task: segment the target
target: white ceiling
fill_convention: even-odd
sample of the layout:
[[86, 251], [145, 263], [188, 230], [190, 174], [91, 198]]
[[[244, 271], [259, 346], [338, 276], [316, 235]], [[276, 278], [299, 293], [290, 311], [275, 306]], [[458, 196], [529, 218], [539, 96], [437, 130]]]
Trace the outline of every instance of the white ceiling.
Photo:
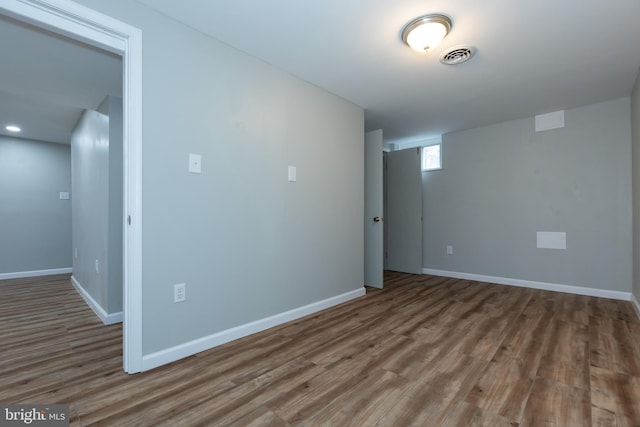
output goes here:
[[[0, 134], [60, 143], [69, 143], [71, 131], [75, 125], [83, 109], [96, 109], [107, 95], [122, 96], [122, 64], [121, 57], [0, 15], [0, 51], [5, 56], [0, 62]], [[22, 128], [22, 132], [14, 134], [5, 130], [6, 124], [16, 124]]]
[[[629, 95], [640, 64], [640, 1], [636, 0], [452, 0], [448, 1], [420, 0], [182, 0], [139, 0], [144, 3], [199, 30], [365, 108], [367, 130], [382, 128], [386, 139], [401, 142], [435, 136], [447, 132], [578, 106]], [[402, 27], [412, 19], [428, 13], [444, 13], [452, 19], [453, 27], [448, 37], [428, 55], [414, 53], [399, 40]], [[455, 66], [443, 66], [438, 57], [445, 50], [458, 45], [472, 45], [478, 54], [468, 62]]]
[[[213, 0], [138, 0], [143, 3], [235, 47], [365, 108], [367, 130], [383, 128], [387, 141], [401, 142], [424, 139], [452, 131], [588, 104], [629, 95], [640, 65], [640, 0], [520, 0], [451, 0], [447, 2], [416, 0]], [[122, 94], [120, 57], [0, 16], [0, 50], [11, 54], [0, 62], [0, 134], [7, 122], [16, 122], [23, 127], [22, 137], [68, 143], [71, 130], [83, 108], [96, 108], [105, 96]], [[413, 52], [399, 40], [403, 25], [414, 18], [427, 13], [445, 13], [454, 21], [452, 31], [442, 44], [426, 55]], [[458, 45], [471, 45], [478, 52], [468, 63], [445, 67], [438, 60], [441, 53]]]

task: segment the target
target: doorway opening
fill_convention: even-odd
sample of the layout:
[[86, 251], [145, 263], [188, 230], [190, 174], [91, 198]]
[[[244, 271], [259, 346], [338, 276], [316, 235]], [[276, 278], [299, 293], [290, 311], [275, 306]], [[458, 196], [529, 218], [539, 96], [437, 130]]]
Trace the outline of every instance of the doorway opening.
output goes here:
[[142, 109], [142, 53], [141, 30], [80, 5], [63, 0], [26, 0], [0, 5], [0, 14], [88, 45], [122, 56], [123, 100], [123, 241], [123, 358], [124, 370], [129, 373], [141, 372], [142, 368], [142, 252], [141, 232], [142, 228], [141, 179]]

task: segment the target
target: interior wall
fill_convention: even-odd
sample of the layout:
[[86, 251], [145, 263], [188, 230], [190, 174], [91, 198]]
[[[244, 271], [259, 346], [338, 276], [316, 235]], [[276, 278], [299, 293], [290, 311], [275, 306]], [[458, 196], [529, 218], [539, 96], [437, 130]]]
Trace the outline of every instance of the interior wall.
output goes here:
[[70, 200], [60, 200], [60, 192], [70, 192], [71, 181], [70, 150], [69, 145], [0, 136], [0, 275], [48, 270], [69, 269], [71, 265], [71, 209]]
[[73, 216], [72, 231], [73, 259], [73, 276], [77, 284], [83, 288], [104, 311], [108, 315], [122, 312], [123, 306], [123, 132], [122, 99], [108, 95], [95, 112], [86, 109], [73, 130], [71, 145], [71, 161], [73, 198], [72, 207]]
[[109, 202], [108, 196], [109, 184], [109, 116], [96, 111], [85, 110], [73, 131], [71, 143], [72, 187], [73, 198], [72, 207], [72, 241], [74, 254], [73, 261], [73, 276], [76, 281], [106, 313], [108, 306], [108, 224]]
[[[565, 111], [565, 128], [534, 132], [534, 118], [529, 118], [443, 135], [443, 170], [423, 173], [424, 251], [423, 265], [430, 269], [617, 291], [631, 292], [632, 244], [630, 99], [624, 98]], [[566, 232], [566, 249], [538, 249], [535, 244], [537, 231]], [[446, 245], [453, 245], [453, 254], [447, 256]]]
[[107, 313], [114, 313], [122, 311], [123, 303], [123, 226], [124, 222], [123, 203], [123, 111], [122, 98], [108, 95], [97, 110], [109, 116], [109, 142], [108, 165], [108, 241], [107, 258], [108, 256], [107, 273]]
[[[363, 172], [364, 110], [149, 9], [139, 3], [122, 0], [111, 1], [81, 0], [83, 4], [143, 30], [143, 164], [142, 168], [143, 254], [143, 353], [147, 355], [172, 348], [226, 330], [363, 288], [363, 223], [364, 191]], [[202, 155], [202, 174], [188, 173], [188, 154]], [[186, 283], [186, 302], [173, 303], [174, 284]], [[287, 182], [288, 166], [297, 166], [297, 182]]]
[[640, 300], [640, 72], [631, 95], [631, 121], [632, 143], [633, 181], [632, 179], [633, 197], [633, 293], [637, 300]]

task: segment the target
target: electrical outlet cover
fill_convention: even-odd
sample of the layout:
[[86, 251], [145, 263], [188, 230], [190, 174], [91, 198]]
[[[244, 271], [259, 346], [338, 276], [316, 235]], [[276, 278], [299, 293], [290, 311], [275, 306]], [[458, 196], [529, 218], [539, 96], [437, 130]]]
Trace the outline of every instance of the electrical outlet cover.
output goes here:
[[201, 173], [201, 163], [202, 159], [201, 155], [197, 154], [189, 154], [189, 172], [199, 174]]
[[174, 303], [182, 302], [186, 300], [186, 286], [185, 282], [180, 284], [175, 284], [174, 287]]

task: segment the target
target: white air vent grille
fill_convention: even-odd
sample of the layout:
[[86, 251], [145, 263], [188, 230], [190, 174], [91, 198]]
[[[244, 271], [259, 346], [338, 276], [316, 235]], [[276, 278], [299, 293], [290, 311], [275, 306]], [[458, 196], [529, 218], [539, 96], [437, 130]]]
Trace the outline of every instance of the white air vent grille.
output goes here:
[[463, 63], [469, 60], [475, 54], [475, 50], [467, 46], [457, 47], [450, 50], [441, 55], [440, 60], [443, 64], [448, 65], [455, 65]]

